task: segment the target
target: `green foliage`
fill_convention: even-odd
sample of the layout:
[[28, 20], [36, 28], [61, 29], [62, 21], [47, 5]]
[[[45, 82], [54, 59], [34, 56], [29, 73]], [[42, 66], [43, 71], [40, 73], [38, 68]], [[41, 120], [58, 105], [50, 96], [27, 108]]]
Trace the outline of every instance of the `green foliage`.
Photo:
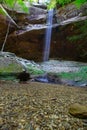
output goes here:
[[67, 4], [71, 2], [73, 0], [56, 0], [56, 4], [57, 3], [61, 5]]
[[0, 8], [0, 14], [5, 15], [6, 15], [4, 11]]
[[0, 4], [4, 3], [3, 2], [3, 0], [0, 0]]
[[82, 39], [85, 39], [83, 38], [87, 39], [87, 19], [86, 21], [78, 23], [76, 23], [77, 30], [76, 28], [75, 31], [76, 32], [78, 32], [78, 34], [76, 34], [70, 37], [68, 37], [66, 38], [72, 42]]
[[87, 0], [75, 0], [74, 2], [77, 6], [78, 7], [79, 7], [86, 2], [87, 2]]
[[29, 0], [27, 1], [31, 3], [36, 2], [37, 4], [38, 0]]
[[15, 1], [14, 0], [10, 1], [12, 0], [4, 0], [3, 3], [4, 1], [4, 5], [5, 3], [8, 7], [13, 8], [15, 3]]
[[[48, 9], [50, 9], [55, 8], [57, 4], [63, 5], [67, 4], [71, 2], [74, 2], [79, 8], [80, 5], [85, 3], [86, 1], [87, 3], [87, 0], [50, 0], [50, 2], [46, 2]], [[28, 9], [23, 1], [24, 0], [0, 0], [1, 5], [2, 3], [8, 6], [8, 7], [13, 9], [16, 4], [20, 5], [21, 9], [27, 13], [28, 13]], [[37, 0], [25, 0], [30, 3], [37, 2], [39, 1]]]
[[56, 4], [59, 4], [63, 6], [66, 4], [73, 2], [78, 8], [83, 4], [87, 2], [87, 0], [56, 0]]
[[0, 3], [5, 5], [6, 6], [11, 9], [14, 9], [16, 5], [19, 5], [22, 10], [27, 13], [29, 12], [29, 9], [28, 8], [22, 0], [2, 0], [4, 1], [0, 0]]
[[18, 0], [17, 4], [19, 4], [21, 6], [22, 10], [26, 12], [27, 14], [29, 11], [28, 6], [27, 8], [25, 4], [22, 0]]
[[77, 7], [79, 7], [86, 2], [87, 2], [87, 0], [50, 0], [50, 2], [47, 2], [47, 6], [49, 10], [50, 9], [57, 7], [55, 6], [58, 5], [58, 4], [62, 6], [63, 6], [69, 3], [74, 2], [72, 3], [76, 4]]
[[87, 37], [87, 32], [83, 33], [83, 31], [81, 34], [72, 36], [73, 37], [71, 37], [66, 38], [72, 42], [82, 39], [86, 37]]

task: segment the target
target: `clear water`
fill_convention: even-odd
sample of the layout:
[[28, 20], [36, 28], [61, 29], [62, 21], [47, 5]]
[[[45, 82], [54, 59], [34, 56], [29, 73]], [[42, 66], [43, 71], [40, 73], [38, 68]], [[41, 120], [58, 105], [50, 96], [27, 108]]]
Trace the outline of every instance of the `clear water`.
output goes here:
[[51, 40], [52, 28], [53, 14], [53, 9], [52, 9], [48, 11], [47, 23], [48, 27], [47, 26], [45, 37], [45, 41], [44, 52], [43, 61], [48, 61], [50, 53], [50, 46]]

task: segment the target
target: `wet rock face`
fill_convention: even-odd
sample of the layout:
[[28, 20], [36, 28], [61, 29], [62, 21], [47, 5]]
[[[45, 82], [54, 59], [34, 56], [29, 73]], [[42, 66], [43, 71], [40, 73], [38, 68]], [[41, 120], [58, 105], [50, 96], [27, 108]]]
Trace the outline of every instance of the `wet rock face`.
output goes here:
[[[39, 9], [35, 7], [32, 7], [30, 10], [30, 14], [28, 15], [26, 15], [23, 13], [14, 12], [16, 13], [15, 21], [16, 21], [18, 25], [19, 25], [24, 28], [22, 30], [22, 28], [18, 30], [15, 27], [14, 29], [10, 31], [5, 47], [5, 51], [13, 52], [14, 53], [18, 56], [28, 59], [38, 61], [42, 61], [43, 59], [43, 54], [45, 42], [45, 36], [46, 28], [44, 28], [44, 26], [46, 23], [46, 17], [47, 11], [43, 9]], [[70, 41], [69, 42], [68, 37], [75, 35], [78, 35], [82, 32], [78, 31], [79, 27], [83, 25], [86, 22], [84, 21], [81, 22], [79, 22], [80, 26], [78, 26], [78, 23], [73, 23], [68, 25], [62, 26], [57, 27], [53, 28], [52, 33], [51, 43], [50, 52], [50, 58], [62, 59], [71, 60], [86, 61], [87, 59], [87, 53], [86, 55], [87, 49], [86, 38], [75, 41]], [[86, 9], [86, 6], [81, 8], [80, 10], [76, 9], [76, 7], [72, 5], [73, 6], [68, 6], [64, 9], [60, 9], [55, 13], [57, 13], [56, 15], [58, 19], [60, 22], [69, 18], [79, 15], [80, 12], [81, 14], [81, 10], [85, 13], [84, 8]], [[1, 47], [5, 37], [7, 26], [8, 23], [5, 21], [7, 21], [6, 17], [0, 16], [0, 49]], [[84, 15], [84, 13], [82, 14]]]
[[[86, 61], [87, 58], [85, 54], [82, 58], [82, 56], [86, 51], [87, 53], [87, 45], [84, 39], [84, 43], [83, 44], [83, 39], [81, 39], [75, 42], [74, 41], [72, 42], [68, 40], [69, 35], [70, 36], [73, 36], [75, 33], [77, 25], [71, 24], [72, 25], [63, 26], [65, 27], [60, 27], [53, 29], [51, 43], [50, 54], [50, 58], [63, 59], [71, 60]], [[6, 51], [10, 51], [15, 53], [17, 55], [24, 58], [37, 61], [42, 61], [43, 59], [43, 54], [44, 48], [45, 42], [44, 44], [45, 38], [45, 29], [39, 29], [39, 26], [38, 29], [35, 29], [35, 28], [30, 31], [25, 32], [25, 33], [21, 31], [20, 32], [19, 34], [16, 34], [17, 32], [10, 35], [9, 36], [8, 40], [6, 44], [5, 49]], [[84, 52], [83, 53], [83, 48], [84, 50]], [[31, 29], [33, 27], [32, 25]]]
[[3, 40], [4, 35], [5, 36], [7, 28], [6, 17], [0, 14], [0, 42], [4, 41]]
[[[20, 57], [21, 57], [31, 60], [37, 61], [41, 61], [42, 59], [42, 54], [43, 50], [41, 49], [43, 49], [42, 42], [36, 38], [35, 37], [34, 35], [31, 36], [34, 36], [34, 40], [33, 38], [30, 38], [25, 35], [26, 40], [22, 38], [18, 38], [21, 40], [15, 39], [13, 36], [13, 41], [12, 43], [10, 39], [9, 38], [8, 43], [5, 48], [5, 49], [15, 53]], [[15, 45], [15, 49], [14, 47]]]
[[[51, 52], [50, 57], [53, 57], [61, 59], [75, 60], [78, 61], [87, 61], [87, 54], [86, 56], [87, 49], [86, 38], [85, 36], [83, 41], [83, 38], [81, 38], [75, 41], [76, 40], [70, 40], [68, 39], [74, 36], [79, 36], [81, 33], [79, 29], [85, 22], [86, 21], [81, 22], [83, 23], [79, 22], [80, 26], [78, 26], [78, 23], [75, 23], [71, 24], [61, 27], [59, 27], [53, 30], [53, 34], [51, 48]], [[84, 49], [84, 53], [83, 51]]]
[[[9, 22], [9, 19], [5, 16], [1, 14], [0, 15], [0, 50], [1, 48], [3, 43], [6, 35]], [[15, 27], [12, 23], [11, 21], [10, 24], [9, 34], [13, 32], [15, 29]]]

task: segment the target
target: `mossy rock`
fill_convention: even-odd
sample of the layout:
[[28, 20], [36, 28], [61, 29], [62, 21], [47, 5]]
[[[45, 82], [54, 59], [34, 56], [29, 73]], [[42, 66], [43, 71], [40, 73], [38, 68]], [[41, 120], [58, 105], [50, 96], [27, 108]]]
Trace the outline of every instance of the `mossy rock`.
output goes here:
[[18, 63], [17, 62], [15, 59], [16, 58], [4, 57], [0, 57], [0, 72], [3, 73], [1, 72], [6, 73], [14, 73], [21, 72], [23, 69], [23, 67]]

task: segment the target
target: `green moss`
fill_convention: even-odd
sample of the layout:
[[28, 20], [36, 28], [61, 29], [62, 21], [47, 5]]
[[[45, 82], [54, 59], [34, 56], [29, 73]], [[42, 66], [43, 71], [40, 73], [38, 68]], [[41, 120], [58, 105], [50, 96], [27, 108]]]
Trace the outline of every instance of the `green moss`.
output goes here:
[[0, 80], [13, 80], [11, 81], [16, 80], [16, 77], [14, 76], [7, 76], [9, 75], [5, 76], [4, 74], [4, 76], [0, 76]]
[[83, 67], [81, 67], [81, 69], [77, 72], [63, 72], [59, 74], [62, 78], [67, 79], [73, 80], [78, 78], [79, 79], [85, 81], [87, 80], [87, 66]]
[[35, 66], [29, 65], [27, 66], [28, 68], [29, 73], [33, 75], [38, 75], [46, 73], [45, 72], [39, 68]]
[[12, 72], [18, 72], [22, 71], [22, 67], [18, 64], [13, 63], [15, 64], [12, 63], [7, 66], [1, 66], [0, 68], [0, 72], [9, 72], [7, 73]]

